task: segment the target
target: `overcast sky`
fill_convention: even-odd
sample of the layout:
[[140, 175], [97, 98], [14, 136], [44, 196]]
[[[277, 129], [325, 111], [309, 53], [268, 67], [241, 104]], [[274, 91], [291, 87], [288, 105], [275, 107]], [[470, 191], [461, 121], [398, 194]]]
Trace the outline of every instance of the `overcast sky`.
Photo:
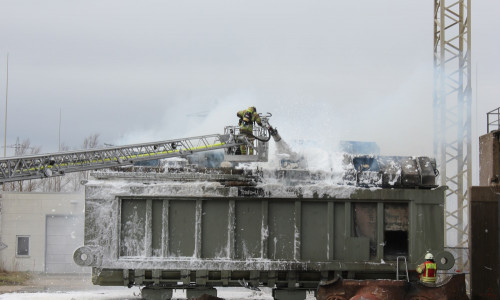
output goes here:
[[[70, 148], [80, 148], [85, 137], [98, 132], [101, 142], [118, 145], [163, 140], [223, 132], [224, 126], [237, 124], [236, 112], [254, 104], [260, 112], [272, 112], [271, 122], [287, 142], [303, 140], [329, 147], [341, 140], [373, 141], [379, 144], [383, 155], [433, 155], [432, 91], [433, 87], [433, 1], [410, 0], [350, 1], [220, 1], [216, 0], [204, 1], [38, 1], [0, 0], [0, 113], [1, 143], [3, 147], [7, 60], [9, 54], [7, 146], [29, 137], [32, 144], [42, 146], [42, 152], [57, 152], [59, 139]], [[500, 1], [472, 1], [473, 141], [486, 132], [486, 113], [500, 106], [498, 86], [500, 82]]]

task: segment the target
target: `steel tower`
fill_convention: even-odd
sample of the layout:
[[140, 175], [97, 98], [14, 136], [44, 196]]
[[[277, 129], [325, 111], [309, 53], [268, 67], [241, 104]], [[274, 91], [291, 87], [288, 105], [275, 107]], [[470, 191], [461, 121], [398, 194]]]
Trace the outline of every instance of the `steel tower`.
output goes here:
[[445, 245], [456, 250], [457, 258], [457, 267], [462, 271], [468, 271], [469, 267], [468, 252], [468, 220], [469, 200], [468, 189], [472, 185], [471, 162], [471, 39], [471, 0], [434, 0], [434, 7], [434, 150], [434, 154], [437, 160], [441, 183], [448, 186], [445, 207]]

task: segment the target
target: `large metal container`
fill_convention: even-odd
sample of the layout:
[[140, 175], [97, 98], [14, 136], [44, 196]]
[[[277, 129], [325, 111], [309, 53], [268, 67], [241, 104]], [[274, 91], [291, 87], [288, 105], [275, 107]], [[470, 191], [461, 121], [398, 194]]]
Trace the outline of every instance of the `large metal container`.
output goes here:
[[[397, 257], [405, 257], [410, 275], [428, 250], [433, 251], [439, 269], [450, 269], [454, 263], [453, 256], [443, 250], [444, 239], [443, 207], [446, 187], [428, 189], [402, 188], [361, 188], [357, 186], [330, 184], [324, 181], [311, 183], [294, 181], [291, 186], [277, 181], [263, 181], [254, 175], [234, 174], [196, 175], [200, 181], [188, 180], [188, 175], [104, 173], [86, 185], [86, 198], [85, 245], [75, 251], [74, 260], [80, 265], [93, 267], [93, 283], [100, 285], [144, 285], [162, 290], [183, 289], [190, 291], [207, 291], [216, 286], [236, 286], [243, 284], [248, 287], [267, 286], [275, 288], [275, 299], [294, 299], [289, 293], [299, 294], [298, 299], [308, 290], [315, 290], [319, 282], [330, 280], [337, 277], [363, 279], [396, 279]], [[399, 260], [399, 273], [404, 274], [405, 265]]]

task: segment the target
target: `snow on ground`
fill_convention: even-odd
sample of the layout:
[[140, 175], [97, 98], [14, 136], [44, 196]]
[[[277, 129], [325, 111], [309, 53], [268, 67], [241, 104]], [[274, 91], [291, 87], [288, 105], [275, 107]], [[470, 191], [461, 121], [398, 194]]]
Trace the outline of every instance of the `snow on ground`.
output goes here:
[[[90, 274], [45, 274], [33, 274], [31, 280], [24, 285], [10, 286], [0, 286], [0, 300], [50, 300], [136, 300], [141, 299], [139, 286], [130, 288], [122, 286], [98, 286], [92, 284]], [[217, 288], [219, 297], [228, 300], [272, 300], [272, 292], [271, 288], [262, 287], [260, 291], [255, 291], [239, 287], [225, 287], [223, 288]], [[185, 290], [174, 290], [173, 299], [178, 300], [186, 300]], [[306, 299], [315, 299], [312, 295]]]
[[0, 299], [5, 300], [50, 300], [88, 300], [92, 299], [107, 300], [122, 300], [141, 299], [139, 290], [137, 288], [135, 292], [128, 290], [113, 290], [85, 291], [71, 291], [49, 292], [44, 292], [26, 293], [20, 292], [4, 294], [0, 295]]
[[[93, 290], [77, 291], [30, 292], [28, 293], [24, 292], [8, 293], [0, 295], [0, 300], [75, 300], [134, 300], [141, 299], [139, 288], [135, 287], [129, 289], [125, 287], [110, 287], [108, 288], [101, 288]], [[242, 288], [218, 288], [218, 297], [228, 300], [272, 300], [271, 289], [269, 288], [261, 288], [261, 291], [253, 291]], [[185, 292], [182, 290], [176, 290], [173, 295], [173, 299], [177, 300], [186, 299]], [[315, 299], [312, 294], [308, 294], [306, 299], [309, 300]]]

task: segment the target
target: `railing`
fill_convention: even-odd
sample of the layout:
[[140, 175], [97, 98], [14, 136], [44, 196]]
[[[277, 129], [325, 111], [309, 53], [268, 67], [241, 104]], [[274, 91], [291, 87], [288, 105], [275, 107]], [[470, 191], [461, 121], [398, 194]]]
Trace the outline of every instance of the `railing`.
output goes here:
[[488, 133], [494, 130], [499, 130], [500, 128], [500, 107], [498, 108], [493, 110], [487, 113], [487, 133]]
[[[6, 182], [61, 176], [67, 173], [102, 169], [111, 167], [132, 165], [136, 162], [142, 161], [175, 157], [184, 157], [199, 152], [221, 149], [226, 149], [225, 160], [235, 162], [251, 162], [258, 161], [265, 162], [268, 158], [268, 146], [266, 142], [257, 141], [257, 147], [251, 144], [254, 142], [239, 134], [239, 126], [230, 126], [225, 128], [226, 134], [221, 135], [217, 134], [155, 142], [121, 146], [115, 146], [103, 149], [92, 149], [73, 151], [4, 158], [0, 159], [0, 185]], [[257, 155], [227, 155], [229, 150], [238, 148], [243, 144], [254, 147]], [[256, 127], [252, 133], [261, 138], [269, 137], [267, 127]], [[261, 116], [262, 122], [268, 125], [268, 119], [271, 114]]]
[[61, 176], [66, 173], [100, 169], [118, 166], [123, 166], [132, 165], [134, 162], [141, 161], [174, 157], [181, 157], [198, 152], [220, 149], [238, 146], [242, 143], [234, 141], [228, 141], [227, 136], [216, 134], [189, 138], [122, 146], [100, 149], [93, 149], [34, 155], [30, 156], [4, 158], [0, 160], [0, 183], [22, 180], [33, 179], [57, 176]]

